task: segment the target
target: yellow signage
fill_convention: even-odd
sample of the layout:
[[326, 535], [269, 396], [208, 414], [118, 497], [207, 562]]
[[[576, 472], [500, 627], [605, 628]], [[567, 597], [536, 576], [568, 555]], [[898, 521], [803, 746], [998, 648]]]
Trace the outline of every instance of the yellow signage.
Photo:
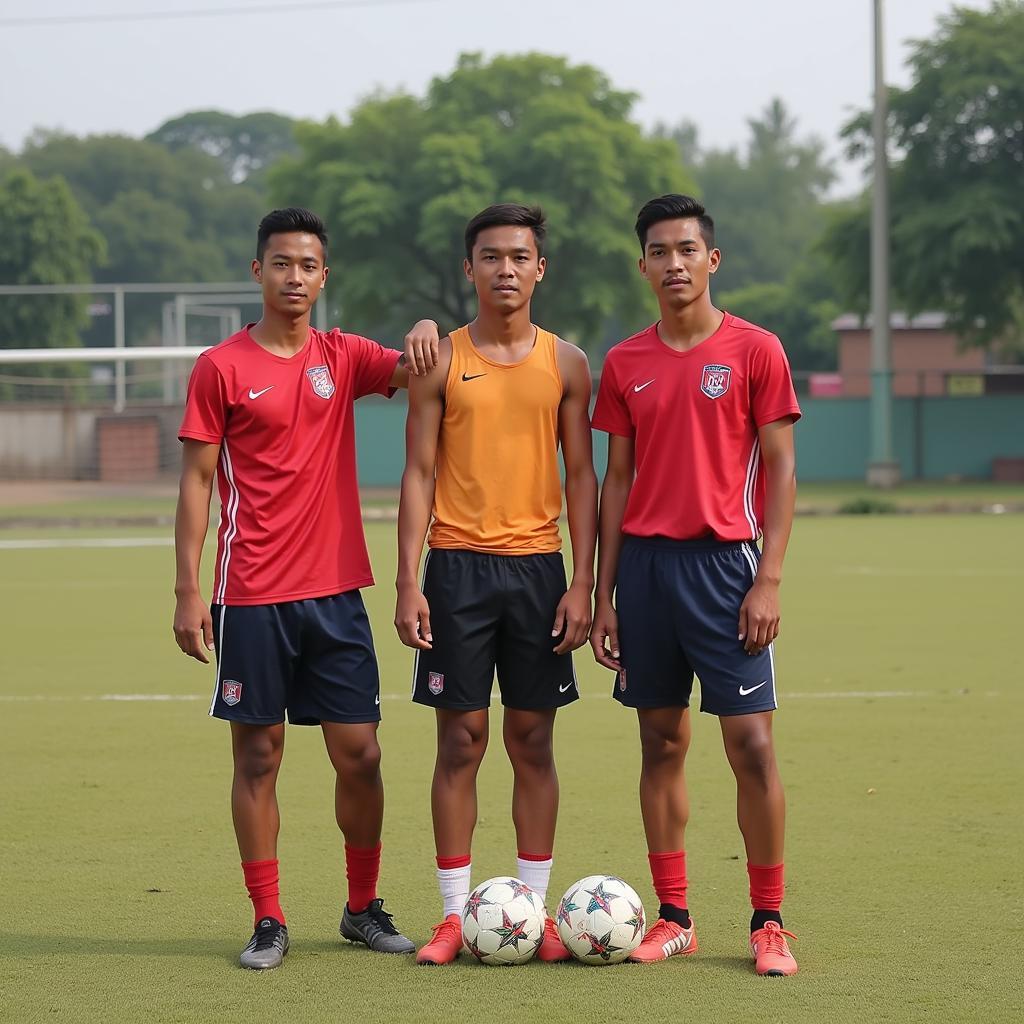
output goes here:
[[975, 374], [971, 375], [962, 374], [958, 375], [948, 375], [947, 380], [947, 395], [957, 397], [975, 397], [984, 395], [984, 376]]

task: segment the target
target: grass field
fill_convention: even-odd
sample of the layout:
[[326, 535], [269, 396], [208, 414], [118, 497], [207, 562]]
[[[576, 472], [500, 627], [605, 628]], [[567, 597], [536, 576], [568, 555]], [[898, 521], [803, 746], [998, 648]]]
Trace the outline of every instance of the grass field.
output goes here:
[[[173, 521], [177, 481], [170, 477], [150, 485], [113, 484], [90, 481], [0, 482], [0, 530], [62, 524], [129, 527], [136, 525], [166, 526]], [[1009, 512], [1024, 512], [1024, 484], [983, 481], [944, 482], [910, 481], [893, 490], [881, 492], [861, 482], [800, 483], [797, 512], [809, 514], [834, 513], [855, 502], [882, 502], [898, 511], [954, 512], [967, 513], [991, 510], [995, 505]], [[362, 491], [362, 508], [381, 514], [397, 508], [397, 490], [371, 487]]]
[[[251, 924], [228, 815], [229, 750], [225, 725], [205, 718], [213, 675], [179, 655], [171, 637], [171, 548], [0, 550], [0, 696], [5, 758], [0, 783], [5, 904], [0, 939], [0, 1021], [19, 1022], [487, 1021], [880, 1022], [1021, 1020], [1022, 881], [1022, 671], [1012, 651], [1024, 579], [1023, 517], [814, 517], [799, 522], [787, 568], [782, 639], [777, 652], [781, 699], [775, 730], [789, 801], [787, 922], [801, 971], [792, 979], [756, 979], [746, 957], [746, 878], [730, 780], [715, 721], [700, 715], [689, 765], [693, 810], [688, 839], [691, 902], [702, 948], [695, 957], [648, 968], [534, 964], [506, 971], [468, 963], [432, 969], [358, 950], [337, 938], [343, 879], [341, 844], [332, 819], [332, 778], [317, 730], [291, 729], [281, 781], [283, 894], [293, 946], [283, 969], [260, 976], [235, 967]], [[556, 895], [581, 875], [604, 870], [625, 876], [654, 910], [635, 791], [638, 760], [634, 718], [607, 698], [610, 681], [585, 652], [577, 657], [584, 699], [560, 716], [557, 733], [562, 805], [551, 892]], [[366, 593], [382, 665], [385, 720], [381, 730], [388, 801], [382, 890], [403, 929], [421, 943], [437, 917], [428, 796], [434, 737], [430, 713], [407, 702], [410, 659], [392, 631], [393, 524], [372, 524], [367, 529], [380, 586]], [[474, 879], [514, 870], [508, 765], [496, 744], [485, 759]]]

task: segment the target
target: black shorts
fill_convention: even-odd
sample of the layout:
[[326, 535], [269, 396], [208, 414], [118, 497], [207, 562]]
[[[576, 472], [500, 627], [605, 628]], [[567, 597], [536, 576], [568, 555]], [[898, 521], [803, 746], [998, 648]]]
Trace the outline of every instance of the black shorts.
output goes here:
[[612, 693], [622, 704], [635, 708], [688, 706], [695, 672], [701, 684], [701, 711], [720, 716], [740, 715], [776, 709], [774, 657], [772, 644], [757, 655], [748, 655], [738, 637], [739, 610], [756, 574], [759, 552], [754, 544], [679, 540], [625, 537], [617, 572], [616, 595], [622, 670], [617, 675]]
[[217, 677], [209, 715], [227, 720], [260, 725], [279, 724], [287, 718], [292, 724], [317, 725], [322, 722], [363, 723], [380, 721], [379, 675], [368, 618], [358, 589], [333, 596], [258, 606], [211, 606], [217, 661]]
[[561, 639], [552, 635], [555, 612], [568, 587], [561, 553], [507, 556], [461, 550], [431, 549], [424, 568], [423, 592], [430, 607], [432, 650], [418, 651], [414, 667], [413, 700], [437, 708], [470, 711], [488, 707], [496, 670], [503, 705], [514, 709], [531, 710], [558, 708], [578, 699], [578, 688], [571, 655], [552, 652]]

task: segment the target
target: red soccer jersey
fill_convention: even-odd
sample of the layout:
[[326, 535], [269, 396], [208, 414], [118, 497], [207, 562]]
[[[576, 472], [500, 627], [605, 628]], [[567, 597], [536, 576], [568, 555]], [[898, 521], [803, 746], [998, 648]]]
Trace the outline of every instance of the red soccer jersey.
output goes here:
[[639, 536], [656, 536], [684, 540], [713, 536], [723, 541], [755, 540], [760, 536], [765, 496], [765, 478], [759, 456], [758, 427], [780, 419], [801, 416], [786, 357], [777, 336], [727, 313], [715, 333], [685, 353], [674, 350], [661, 341], [655, 325], [613, 347], [606, 356], [593, 418], [594, 428], [635, 439], [636, 473], [622, 524], [623, 533]]
[[372, 393], [387, 394], [400, 353], [357, 335], [311, 330], [307, 344], [290, 359], [274, 355], [252, 340], [247, 327], [199, 356], [190, 378], [185, 413], [178, 436], [221, 445], [218, 478], [221, 507], [213, 603], [230, 605], [269, 604], [331, 595], [373, 584], [362, 524], [356, 470], [353, 400]]

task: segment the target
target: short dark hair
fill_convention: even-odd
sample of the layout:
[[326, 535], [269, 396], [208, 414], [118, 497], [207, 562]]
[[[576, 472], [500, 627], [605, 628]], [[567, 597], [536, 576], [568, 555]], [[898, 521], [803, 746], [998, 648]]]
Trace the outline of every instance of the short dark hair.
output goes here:
[[498, 226], [515, 226], [528, 227], [532, 230], [538, 255], [543, 255], [543, 248], [546, 232], [546, 224], [543, 210], [538, 206], [529, 207], [519, 204], [507, 203], [492, 205], [474, 216], [467, 225], [465, 231], [466, 258], [472, 261], [472, 252], [478, 236], [483, 230]]
[[328, 237], [324, 223], [318, 215], [305, 208], [284, 208], [271, 211], [260, 222], [257, 236], [256, 259], [262, 263], [269, 238], [274, 234], [291, 233], [306, 233], [316, 235], [322, 244], [324, 264], [326, 264], [328, 248]]
[[691, 196], [680, 194], [666, 194], [647, 202], [638, 213], [635, 229], [643, 252], [646, 248], [648, 230], [655, 224], [670, 219], [697, 219], [701, 235], [709, 251], [715, 247], [715, 232], [713, 220], [700, 202]]

